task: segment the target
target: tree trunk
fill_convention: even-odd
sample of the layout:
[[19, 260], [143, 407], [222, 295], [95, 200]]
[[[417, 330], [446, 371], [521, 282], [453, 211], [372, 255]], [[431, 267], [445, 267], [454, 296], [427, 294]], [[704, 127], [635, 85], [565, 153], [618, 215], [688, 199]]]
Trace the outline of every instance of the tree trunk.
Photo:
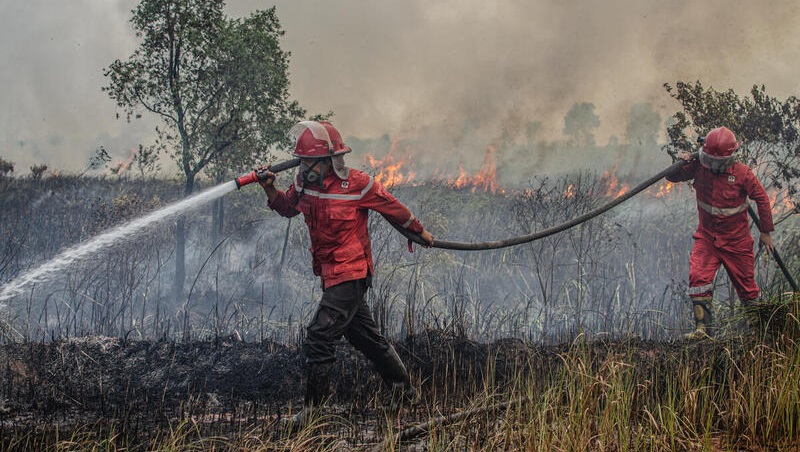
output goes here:
[[[185, 261], [186, 235], [187, 233], [185, 216], [182, 214], [177, 218], [175, 230], [176, 247], [175, 264], [175, 277], [173, 289], [174, 296], [176, 303], [182, 303], [184, 296], [184, 286], [186, 274]], [[194, 179], [194, 175], [187, 175], [184, 191], [184, 198], [190, 196], [193, 191]], [[188, 316], [188, 312], [185, 314]]]
[[212, 208], [211, 241], [212, 246], [216, 245], [220, 241], [224, 234], [224, 198], [220, 198], [212, 202]]
[[[214, 246], [221, 240], [224, 235], [224, 212], [225, 208], [224, 203], [224, 198], [219, 198], [213, 202], [211, 206], [212, 212], [211, 232], [210, 236], [211, 240], [211, 245]], [[216, 184], [221, 184], [228, 181], [227, 171], [220, 171], [214, 178]]]
[[186, 235], [185, 219], [184, 215], [180, 215], [177, 219], [175, 229], [176, 250], [175, 257], [175, 276], [173, 288], [174, 298], [177, 303], [182, 303], [184, 295], [183, 291], [186, 271], [185, 266], [185, 257]]

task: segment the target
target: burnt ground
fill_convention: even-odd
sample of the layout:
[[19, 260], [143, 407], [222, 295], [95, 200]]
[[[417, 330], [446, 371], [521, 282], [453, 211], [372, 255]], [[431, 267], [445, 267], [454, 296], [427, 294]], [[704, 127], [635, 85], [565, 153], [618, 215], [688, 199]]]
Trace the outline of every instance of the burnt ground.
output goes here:
[[[301, 402], [303, 394], [304, 368], [302, 355], [297, 348], [269, 342], [247, 343], [231, 340], [179, 343], [163, 341], [126, 341], [112, 338], [93, 337], [46, 343], [16, 343], [0, 345], [0, 444], [22, 432], [58, 430], [64, 432], [82, 425], [110, 422], [118, 432], [145, 441], [162, 428], [189, 418], [203, 420], [218, 431], [239, 428], [243, 425], [261, 425], [266, 433], [276, 426], [276, 420]], [[564, 354], [572, 346], [542, 347], [511, 339], [484, 344], [438, 332], [428, 332], [395, 345], [421, 391], [427, 406], [436, 406], [437, 412], [451, 412], [482, 391], [487, 377], [500, 386], [529, 372], [546, 377], [564, 366]], [[357, 424], [374, 424], [386, 391], [368, 361], [344, 341], [338, 348], [338, 360], [332, 376], [334, 394], [330, 404], [343, 417]], [[632, 352], [644, 368], [669, 367], [685, 352], [686, 345], [626, 341], [586, 343], [587, 353], [600, 358]]]

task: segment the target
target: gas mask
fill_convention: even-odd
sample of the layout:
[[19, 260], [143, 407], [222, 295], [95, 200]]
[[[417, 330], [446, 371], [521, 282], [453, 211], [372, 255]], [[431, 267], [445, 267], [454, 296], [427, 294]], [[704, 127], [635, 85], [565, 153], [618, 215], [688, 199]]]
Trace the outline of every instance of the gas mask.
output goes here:
[[[325, 166], [321, 162], [322, 159], [314, 159], [313, 163], [309, 166], [301, 163], [300, 174], [303, 182], [303, 186], [307, 187], [314, 184], [321, 185], [325, 177], [324, 170], [325, 172]], [[320, 167], [319, 173], [314, 171], [314, 169], [318, 164]]]

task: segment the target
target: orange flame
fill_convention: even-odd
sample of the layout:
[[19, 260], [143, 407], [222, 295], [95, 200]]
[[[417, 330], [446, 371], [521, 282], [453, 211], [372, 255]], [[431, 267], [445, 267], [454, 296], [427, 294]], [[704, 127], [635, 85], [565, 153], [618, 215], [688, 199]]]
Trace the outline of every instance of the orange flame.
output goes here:
[[780, 190], [776, 189], [771, 189], [767, 192], [774, 215], [783, 214], [795, 211], [797, 207], [790, 197], [787, 189]]
[[472, 190], [474, 193], [476, 189], [480, 188], [484, 191], [488, 191], [494, 193], [497, 191], [498, 187], [496, 179], [496, 165], [494, 157], [495, 149], [493, 146], [489, 146], [486, 151], [483, 163], [478, 173], [473, 177], [472, 186]]
[[374, 175], [375, 180], [383, 185], [390, 186], [405, 184], [409, 184], [415, 179], [415, 173], [412, 171], [405, 171], [404, 168], [411, 161], [411, 157], [399, 158], [394, 155], [397, 144], [394, 140], [388, 154], [381, 159], [377, 159], [370, 155], [366, 155], [367, 164], [377, 172]]
[[112, 174], [121, 175], [126, 172], [130, 170], [137, 153], [137, 151], [135, 148], [131, 148], [129, 155], [127, 159], [119, 162], [109, 167]]
[[[474, 192], [478, 190], [495, 193], [499, 188], [496, 177], [496, 165], [494, 157], [495, 148], [490, 146], [486, 151], [483, 163], [479, 170], [473, 175], [468, 174], [463, 165], [459, 165], [458, 175], [449, 177], [440, 174], [439, 170], [434, 171], [433, 180], [441, 180], [448, 186], [455, 189], [470, 189]], [[416, 173], [410, 169], [411, 157], [400, 158], [395, 156], [396, 143], [393, 142], [389, 152], [385, 157], [378, 159], [370, 155], [366, 156], [365, 163], [374, 170], [374, 176], [375, 180], [386, 186], [405, 184], [407, 185], [416, 183]]]
[[609, 170], [605, 171], [600, 181], [606, 184], [606, 189], [605, 196], [616, 198], [626, 193], [629, 189], [628, 184], [622, 184], [621, 186], [619, 181], [615, 174], [617, 166], [615, 165]]
[[656, 197], [664, 197], [670, 194], [671, 190], [672, 191], [676, 184], [668, 181], [666, 181], [660, 185], [657, 190], [655, 194]]
[[450, 182], [448, 180], [448, 184], [452, 187], [457, 189], [461, 189], [467, 186], [469, 179], [461, 164], [459, 164], [459, 175], [454, 181]]

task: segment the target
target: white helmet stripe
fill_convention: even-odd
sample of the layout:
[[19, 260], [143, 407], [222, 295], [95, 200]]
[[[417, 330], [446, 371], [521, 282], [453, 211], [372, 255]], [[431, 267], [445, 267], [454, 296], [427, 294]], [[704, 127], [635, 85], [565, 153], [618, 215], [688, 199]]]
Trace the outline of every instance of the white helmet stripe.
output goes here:
[[310, 129], [314, 138], [320, 140], [322, 140], [328, 143], [329, 148], [334, 148], [327, 130], [323, 125], [315, 121], [302, 121], [295, 124], [289, 131], [289, 135], [294, 139], [295, 143], [306, 129]]

